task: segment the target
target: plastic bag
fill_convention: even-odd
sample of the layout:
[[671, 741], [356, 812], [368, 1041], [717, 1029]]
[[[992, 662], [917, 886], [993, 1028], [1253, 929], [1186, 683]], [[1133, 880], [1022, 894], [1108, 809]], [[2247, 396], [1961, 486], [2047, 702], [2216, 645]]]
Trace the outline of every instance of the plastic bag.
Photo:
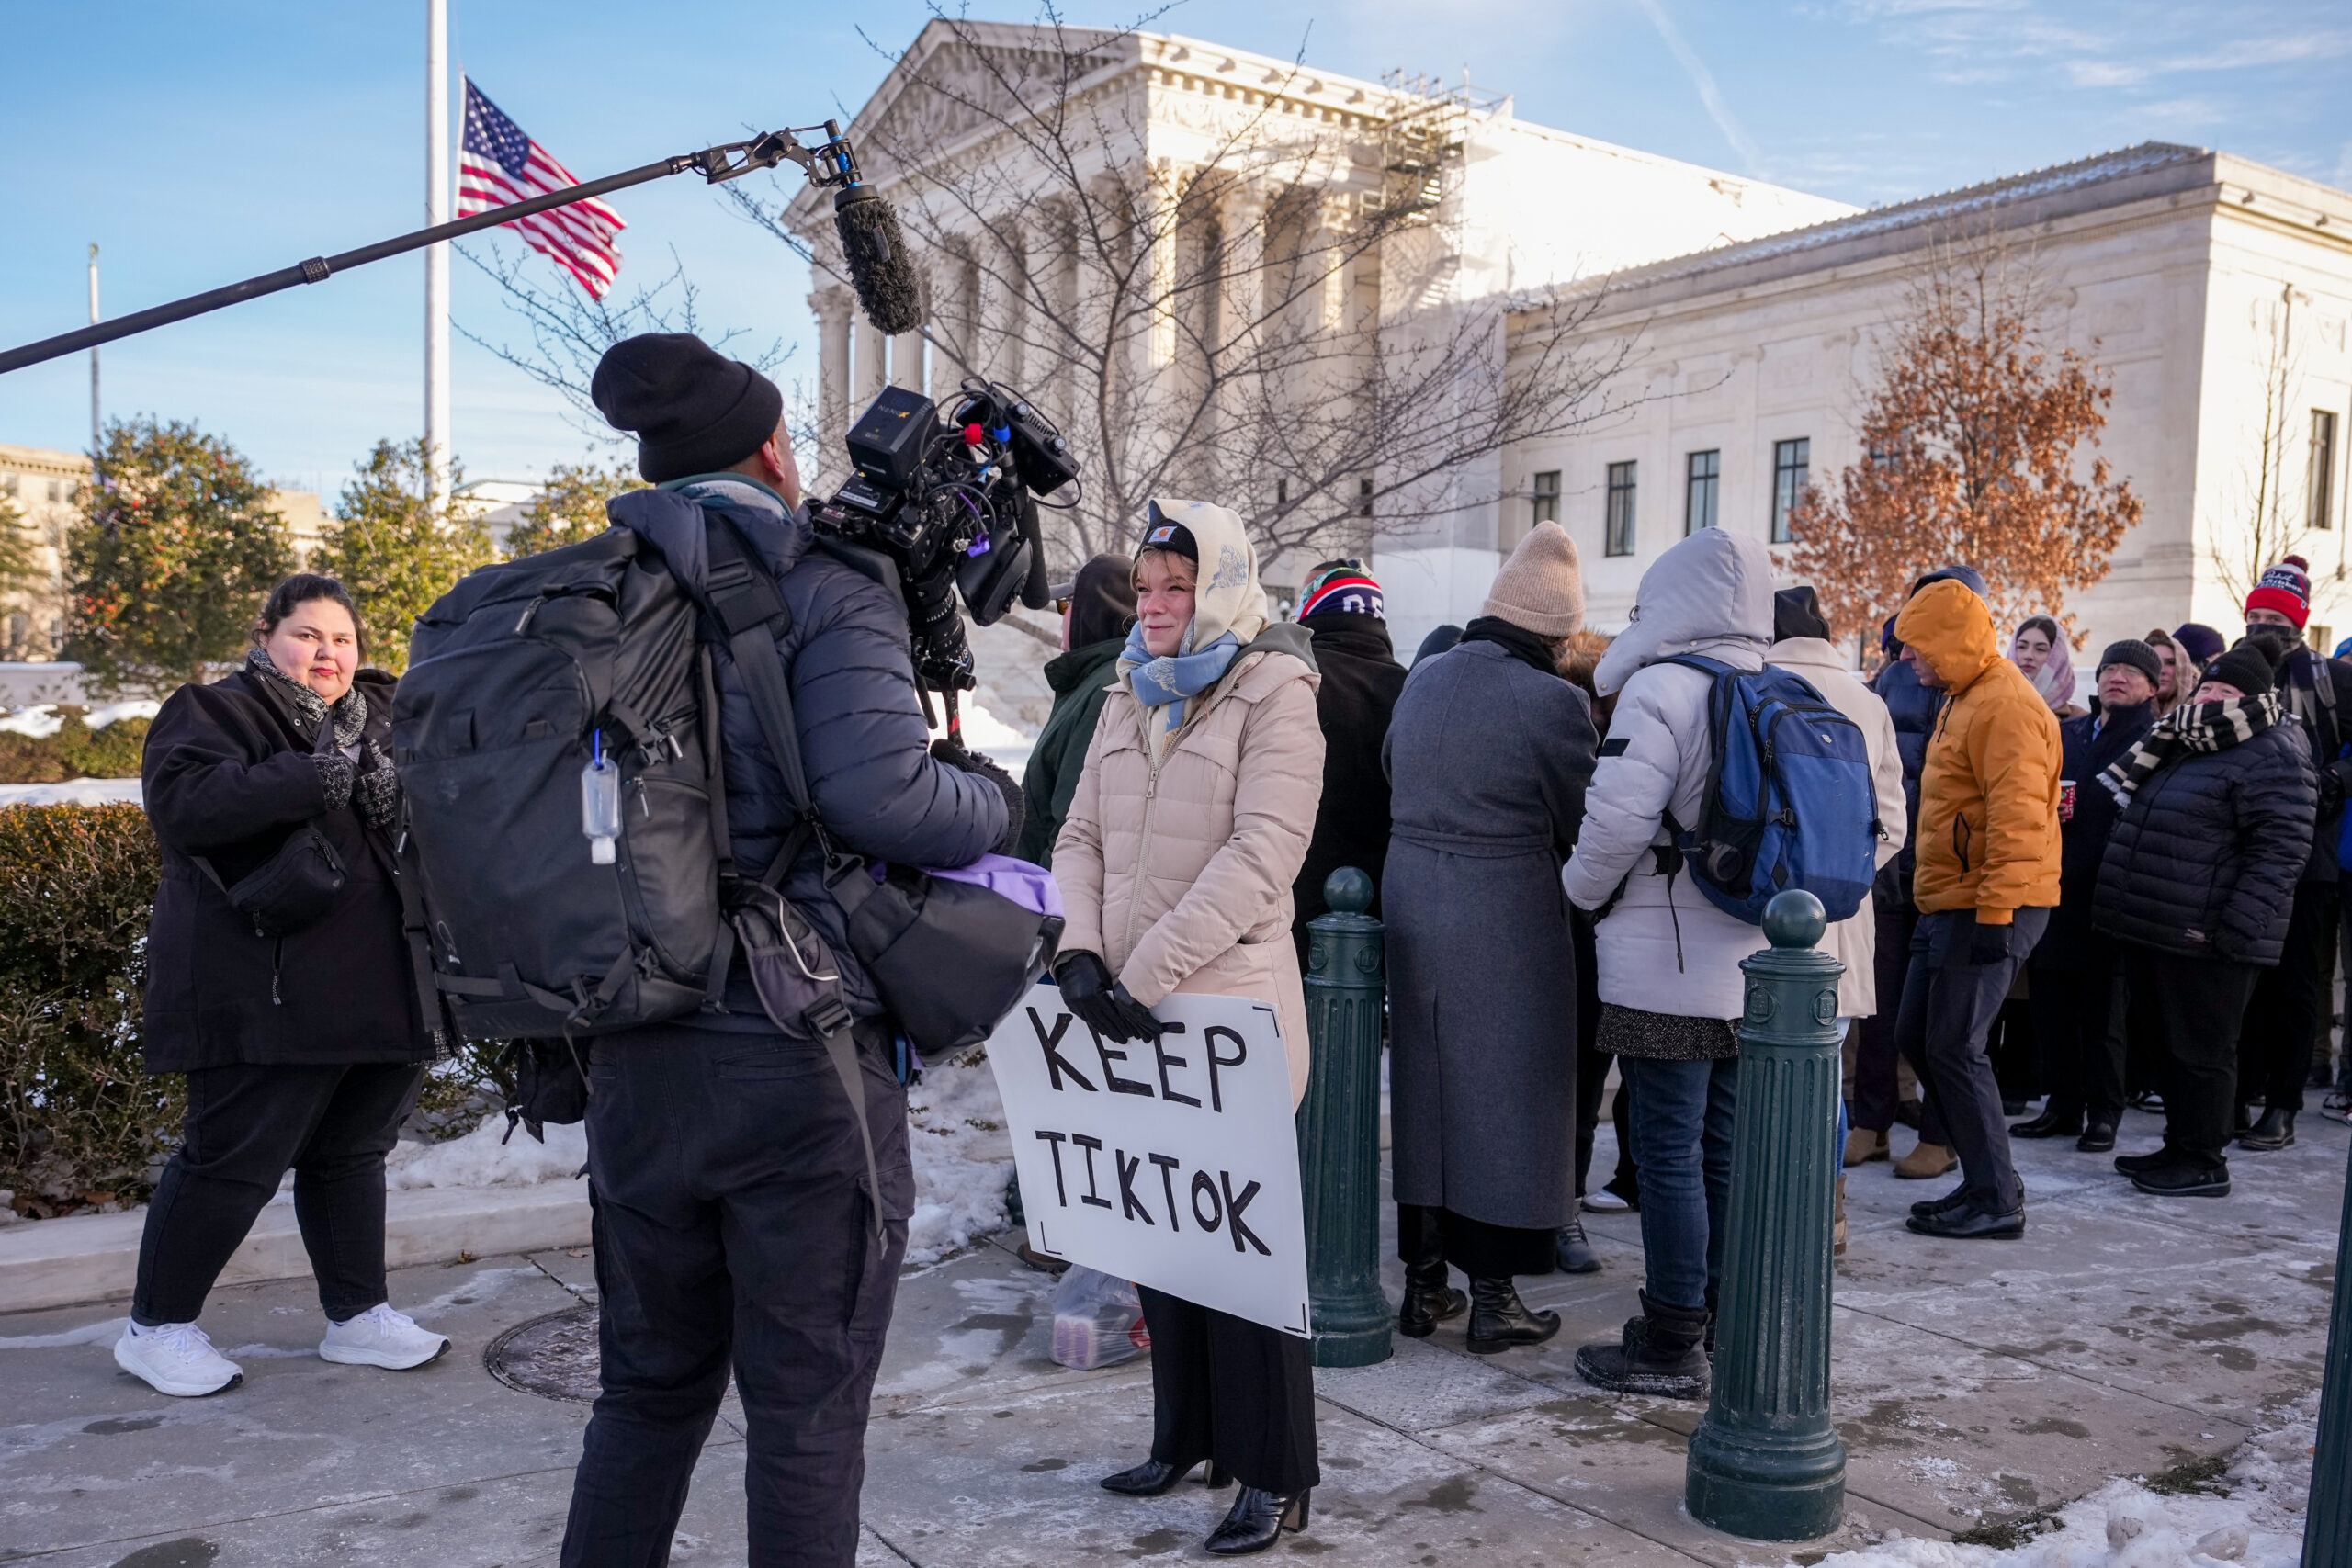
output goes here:
[[1072, 1266], [1064, 1275], [1055, 1292], [1052, 1359], [1057, 1363], [1077, 1369], [1092, 1369], [1121, 1363], [1150, 1349], [1150, 1342], [1135, 1285], [1082, 1266]]

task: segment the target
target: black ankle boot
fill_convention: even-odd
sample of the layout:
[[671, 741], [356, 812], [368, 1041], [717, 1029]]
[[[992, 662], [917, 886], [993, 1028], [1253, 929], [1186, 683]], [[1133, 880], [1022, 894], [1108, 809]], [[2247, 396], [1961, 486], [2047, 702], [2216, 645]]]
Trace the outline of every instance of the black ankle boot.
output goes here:
[[2240, 1147], [2254, 1151], [2276, 1151], [2290, 1146], [2295, 1143], [2295, 1111], [2267, 1107], [2257, 1122], [2236, 1140]]
[[1644, 1292], [1639, 1297], [1645, 1314], [1626, 1323], [1619, 1344], [1590, 1344], [1579, 1348], [1575, 1359], [1578, 1373], [1588, 1382], [1606, 1390], [1694, 1400], [1706, 1393], [1710, 1368], [1702, 1344], [1710, 1317], [1706, 1308], [1684, 1309], [1657, 1302]]
[[[1141, 1497], [1156, 1497], [1170, 1491], [1203, 1462], [1196, 1460], [1181, 1464], [1166, 1464], [1155, 1459], [1148, 1459], [1141, 1464], [1102, 1479], [1099, 1483], [1102, 1488], [1123, 1495]], [[1231, 1476], [1214, 1461], [1209, 1461], [1206, 1482], [1210, 1487], [1218, 1488], [1230, 1483]]]
[[2007, 1131], [2012, 1138], [2036, 1139], [2077, 1136], [2084, 1130], [2084, 1112], [2080, 1105], [2070, 1109], [2060, 1106], [2053, 1098], [2041, 1113], [2030, 1120], [2011, 1124]]
[[1601, 1261], [1589, 1242], [1579, 1215], [1572, 1215], [1567, 1224], [1558, 1229], [1556, 1242], [1556, 1265], [1561, 1271], [1573, 1274], [1583, 1274], [1600, 1271], [1602, 1267]]
[[1466, 1348], [1476, 1354], [1493, 1354], [1518, 1346], [1532, 1345], [1550, 1339], [1561, 1325], [1557, 1312], [1532, 1312], [1521, 1301], [1510, 1279], [1472, 1279], [1472, 1304]]
[[1216, 1555], [1243, 1555], [1263, 1551], [1274, 1544], [1282, 1530], [1304, 1531], [1308, 1520], [1309, 1490], [1284, 1495], [1244, 1485], [1227, 1515], [1204, 1541], [1205, 1551]]
[[1435, 1224], [1425, 1225], [1418, 1256], [1406, 1258], [1406, 1292], [1398, 1314], [1398, 1331], [1408, 1337], [1422, 1338], [1432, 1334], [1437, 1324], [1461, 1314], [1469, 1304], [1464, 1293], [1450, 1287], [1442, 1235]]

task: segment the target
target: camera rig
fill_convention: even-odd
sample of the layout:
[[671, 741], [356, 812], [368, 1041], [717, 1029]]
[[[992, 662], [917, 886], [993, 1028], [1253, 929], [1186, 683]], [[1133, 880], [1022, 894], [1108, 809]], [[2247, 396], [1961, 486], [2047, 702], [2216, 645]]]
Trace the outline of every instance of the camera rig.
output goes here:
[[962, 381], [952, 414], [943, 420], [939, 403], [907, 388], [887, 387], [852, 424], [846, 443], [855, 472], [831, 497], [810, 504], [810, 522], [820, 533], [884, 555], [894, 564], [908, 613], [918, 692], [930, 718], [930, 691], [941, 694], [950, 737], [961, 741], [956, 694], [975, 684], [973, 660], [956, 602], [959, 593], [975, 624], [990, 626], [1019, 598], [1032, 609], [1048, 604], [1038, 500], [1079, 480], [1080, 469], [1059, 431], [1015, 391], [976, 376]]

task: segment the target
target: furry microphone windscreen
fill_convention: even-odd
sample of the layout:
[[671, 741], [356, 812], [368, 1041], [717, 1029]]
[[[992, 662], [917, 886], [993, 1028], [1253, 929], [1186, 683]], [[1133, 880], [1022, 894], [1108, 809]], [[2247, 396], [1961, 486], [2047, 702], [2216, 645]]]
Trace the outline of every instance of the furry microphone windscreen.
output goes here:
[[865, 314], [877, 331], [891, 336], [913, 331], [923, 322], [919, 288], [899, 224], [888, 204], [866, 190], [845, 191], [837, 199], [836, 224], [848, 272]]

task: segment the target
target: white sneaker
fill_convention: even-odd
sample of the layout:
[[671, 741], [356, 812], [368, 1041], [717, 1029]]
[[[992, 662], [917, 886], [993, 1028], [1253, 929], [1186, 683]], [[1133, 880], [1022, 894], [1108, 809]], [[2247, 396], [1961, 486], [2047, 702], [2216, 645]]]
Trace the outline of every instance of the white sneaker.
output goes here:
[[372, 1366], [392, 1370], [409, 1370], [434, 1360], [450, 1348], [450, 1340], [422, 1327], [387, 1303], [381, 1303], [343, 1323], [332, 1323], [318, 1350], [322, 1358], [331, 1362]]
[[194, 1398], [211, 1394], [242, 1382], [242, 1369], [216, 1351], [207, 1335], [193, 1323], [165, 1324], [145, 1328], [128, 1319], [123, 1335], [113, 1349], [117, 1364], [164, 1394]]
[[1624, 1213], [1631, 1207], [1623, 1198], [1605, 1188], [1599, 1188], [1587, 1192], [1581, 1200], [1582, 1207], [1588, 1212], [1602, 1213]]

